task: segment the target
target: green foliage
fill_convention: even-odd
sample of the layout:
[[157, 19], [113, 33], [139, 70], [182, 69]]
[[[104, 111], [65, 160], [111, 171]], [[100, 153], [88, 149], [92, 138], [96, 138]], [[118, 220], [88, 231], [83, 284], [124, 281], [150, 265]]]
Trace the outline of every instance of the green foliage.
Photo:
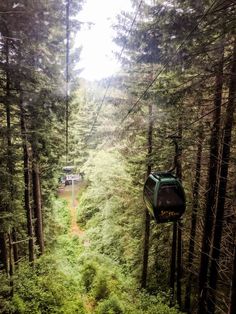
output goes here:
[[99, 303], [95, 313], [98, 314], [123, 314], [124, 312], [120, 302], [117, 297], [118, 296], [113, 295], [108, 299], [104, 301]]
[[[102, 254], [91, 247], [84, 247], [81, 243], [78, 237], [69, 236], [69, 224], [70, 218], [68, 213], [68, 209], [61, 200], [54, 199], [54, 204], [51, 217], [51, 225], [50, 230], [55, 229], [54, 233], [51, 234], [53, 238], [46, 254], [38, 259], [33, 267], [26, 262], [20, 263], [14, 277], [14, 295], [12, 299], [7, 300], [0, 306], [7, 313], [36, 313], [55, 313], [104, 314], [108, 313], [113, 314], [146, 314], [150, 314], [154, 311], [165, 314], [177, 314], [178, 311], [168, 308], [163, 298], [149, 295], [141, 293], [137, 288], [134, 278], [127, 274], [122, 264], [114, 260], [110, 254]], [[10, 293], [7, 289], [5, 293]]]
[[0, 313], [5, 313], [9, 305], [8, 298], [10, 291], [9, 283], [9, 279], [6, 275], [5, 272], [0, 272], [0, 283], [1, 281], [0, 290]]
[[97, 272], [97, 268], [95, 264], [91, 263], [88, 263], [84, 265], [84, 266], [81, 270], [81, 282], [85, 288], [85, 291], [88, 292], [91, 290], [93, 282]]
[[109, 295], [110, 291], [109, 290], [107, 279], [104, 274], [105, 273], [99, 273], [95, 278], [94, 282], [93, 283], [92, 289], [91, 291], [92, 295], [96, 301], [101, 301], [99, 300], [106, 299]]
[[77, 300], [75, 295], [75, 299], [71, 299], [65, 302], [61, 309], [58, 312], [58, 313], [63, 314], [86, 314], [87, 312], [84, 307], [83, 303], [77, 296]]
[[[92, 155], [84, 166], [84, 171], [89, 184], [87, 188], [81, 197], [78, 210], [78, 222], [88, 229], [87, 233], [91, 241], [92, 248], [101, 253], [104, 253], [114, 258], [114, 260], [122, 262], [123, 266], [131, 267], [132, 264], [137, 263], [136, 257], [138, 256], [137, 252], [138, 248], [137, 244], [141, 236], [141, 227], [143, 214], [139, 188], [133, 185], [132, 178], [126, 170], [126, 164], [120, 153], [114, 150], [105, 150]], [[133, 227], [131, 229], [131, 222]]]
[[[46, 254], [31, 267], [25, 262], [20, 262], [14, 277], [14, 296], [10, 301], [9, 278], [0, 272], [0, 311], [12, 313], [43, 313], [150, 314], [154, 313], [173, 314], [180, 313], [177, 309], [167, 307], [168, 301], [163, 295], [163, 290], [168, 292], [168, 279], [171, 242], [171, 225], [157, 225], [152, 222], [149, 250], [148, 288], [145, 293], [138, 290], [142, 265], [144, 218], [144, 205], [142, 199], [142, 188], [149, 165], [154, 170], [167, 170], [172, 162], [174, 149], [166, 139], [167, 135], [181, 131], [184, 151], [182, 157], [183, 177], [188, 199], [192, 198], [193, 174], [198, 139], [194, 138], [199, 128], [203, 128], [208, 143], [211, 126], [211, 117], [205, 114], [212, 109], [212, 100], [216, 95], [214, 90], [215, 78], [217, 72], [220, 41], [224, 36], [225, 59], [225, 75], [232, 60], [232, 33], [235, 10], [234, 5], [228, 9], [226, 3], [223, 22], [221, 4], [200, 19], [208, 7], [208, 1], [202, 1], [200, 5], [191, 0], [183, 1], [155, 1], [151, 3], [132, 1], [134, 6], [140, 7], [134, 24], [130, 13], [119, 17], [121, 24], [116, 27], [117, 35], [116, 42], [125, 47], [122, 58], [130, 65], [123, 73], [109, 81], [105, 79], [98, 84], [80, 81], [80, 89], [75, 90], [75, 80], [70, 72], [72, 95], [70, 102], [70, 118], [69, 161], [86, 174], [86, 183], [79, 194], [78, 223], [86, 229], [89, 246], [84, 245], [78, 236], [69, 236], [71, 218], [66, 203], [53, 197], [58, 184], [57, 174], [61, 166], [59, 161], [65, 147], [61, 138], [64, 131], [64, 79], [62, 69], [65, 65], [65, 1], [48, 1], [40, 0], [12, 6], [12, 1], [3, 1], [0, 6], [4, 21], [0, 26], [1, 44], [0, 53], [2, 86], [0, 109], [0, 172], [1, 178], [0, 201], [1, 255], [6, 242], [10, 248], [8, 234], [17, 229], [17, 241], [27, 237], [24, 197], [24, 188], [22, 144], [26, 142], [41, 171], [44, 229], [47, 247]], [[183, 251], [187, 253], [191, 213], [188, 207], [184, 222]], [[77, 16], [83, 2], [72, 0], [71, 5], [71, 14]], [[230, 74], [222, 77], [223, 95], [227, 99]], [[199, 204], [203, 204], [206, 176], [202, 175]], [[22, 135], [20, 110], [25, 113], [27, 130]], [[203, 148], [203, 172], [206, 172], [208, 144]], [[27, 255], [27, 246], [22, 241], [19, 245], [20, 258]], [[147, 130], [153, 120], [152, 144], [147, 143]], [[79, 23], [71, 18], [71, 35], [79, 28]], [[70, 70], [80, 54], [78, 49], [70, 59]], [[193, 272], [197, 270], [199, 250], [195, 250]], [[196, 239], [201, 237], [202, 220], [198, 220]], [[203, 114], [207, 120], [199, 125], [193, 122]], [[233, 196], [233, 180], [228, 185], [228, 197]], [[104, 100], [104, 106], [98, 107], [95, 95]], [[18, 105], [23, 99], [23, 111]], [[13, 11], [24, 10], [24, 15]], [[136, 26], [129, 32], [131, 23]], [[235, 172], [235, 160], [231, 170]], [[5, 256], [1, 256], [1, 268]], [[148, 112], [152, 103], [152, 113]]]
[[71, 215], [67, 208], [66, 201], [52, 197], [49, 204], [50, 208], [45, 208], [45, 219], [47, 219], [47, 223], [45, 226], [45, 231], [44, 229], [46, 243], [50, 246], [51, 245], [55, 242], [56, 238], [60, 235], [68, 233], [70, 226]]
[[45, 256], [39, 260], [33, 268], [26, 264], [22, 264], [16, 274], [15, 283], [15, 293], [9, 308], [9, 313], [63, 313], [64, 309], [67, 309], [67, 313], [77, 313], [79, 309], [83, 311], [83, 307], [81, 299], [74, 291], [74, 287], [67, 284], [73, 280], [65, 273], [58, 269], [53, 256]]
[[176, 314], [180, 313], [177, 309], [168, 307], [165, 303], [167, 303], [169, 299], [159, 295], [151, 295], [139, 291], [136, 286], [134, 281], [131, 276], [124, 275], [122, 267], [119, 264], [115, 265], [112, 259], [103, 255], [95, 253], [85, 253], [80, 256], [79, 262], [80, 279], [82, 291], [89, 297], [92, 304], [95, 304], [93, 313], [100, 314], [106, 313], [119, 314], [125, 313], [136, 314], [156, 313], [165, 314]]
[[[45, 255], [38, 259], [33, 267], [26, 262], [20, 263], [14, 276], [14, 296], [11, 301], [6, 301], [0, 307], [5, 309], [6, 313], [64, 313], [86, 313], [80, 293], [81, 285], [79, 278], [78, 257], [81, 253], [82, 248], [77, 238], [72, 238], [68, 236], [70, 224], [70, 214], [65, 202], [59, 199], [53, 199], [53, 206], [49, 221], [50, 225], [47, 230], [47, 234], [48, 251]], [[7, 289], [6, 293], [10, 293]], [[3, 290], [3, 285], [0, 289]], [[5, 287], [7, 288], [7, 281]]]

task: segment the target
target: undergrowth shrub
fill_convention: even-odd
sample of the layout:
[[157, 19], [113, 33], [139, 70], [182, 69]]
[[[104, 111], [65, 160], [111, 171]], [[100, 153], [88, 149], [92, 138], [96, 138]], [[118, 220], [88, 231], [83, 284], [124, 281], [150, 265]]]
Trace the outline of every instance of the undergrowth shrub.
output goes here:
[[49, 247], [54, 246], [57, 239], [60, 235], [68, 233], [70, 228], [71, 220], [70, 211], [69, 213], [68, 208], [65, 200], [54, 198], [51, 199], [52, 207], [50, 208], [45, 208], [44, 210], [45, 214], [44, 215], [44, 220], [48, 223], [44, 226], [45, 242], [46, 246]]
[[[148, 295], [137, 290], [137, 282], [133, 276], [128, 273], [124, 263], [117, 255], [126, 255], [127, 251], [117, 245], [120, 237], [111, 223], [107, 228], [110, 230], [103, 229], [108, 221], [98, 224], [94, 222], [102, 221], [103, 213], [98, 213], [88, 221], [87, 226], [95, 235], [88, 248], [83, 246], [80, 238], [71, 236], [70, 231], [70, 215], [67, 207], [63, 201], [57, 200], [54, 205], [51, 218], [52, 224], [48, 229], [47, 236], [50, 240], [51, 245], [47, 246], [47, 253], [35, 261], [34, 267], [29, 266], [27, 262], [20, 263], [14, 277], [14, 295], [12, 299], [6, 298], [3, 303], [0, 298], [0, 313], [19, 314], [51, 314], [123, 314], [180, 314], [177, 309], [168, 307], [164, 298], [160, 296]], [[9, 297], [8, 283], [1, 281], [0, 290], [6, 289], [6, 293]], [[124, 241], [126, 245], [129, 241], [128, 236]], [[107, 252], [108, 248], [112, 253]]]
[[91, 292], [92, 296], [94, 297], [96, 301], [99, 301], [108, 297], [110, 292], [110, 290], [108, 284], [108, 280], [105, 274], [99, 273], [98, 273], [93, 282], [93, 284]]
[[125, 313], [120, 302], [117, 297], [118, 296], [113, 295], [106, 300], [99, 303], [95, 313], [98, 314], [121, 314]]
[[[39, 259], [35, 264], [34, 269], [27, 264], [21, 264], [16, 274], [14, 284], [15, 293], [9, 305], [7, 313], [17, 313], [21, 314], [34, 313], [34, 314], [43, 313], [85, 313], [83, 307], [83, 303], [78, 293], [79, 287], [74, 290], [76, 284], [70, 276], [57, 268], [57, 266], [52, 256], [45, 256]], [[69, 282], [74, 284], [70, 285], [66, 283], [70, 283]]]
[[81, 283], [82, 283], [84, 287], [86, 292], [89, 292], [91, 290], [93, 282], [97, 272], [97, 268], [95, 264], [93, 263], [87, 263], [89, 264], [85, 264], [83, 268], [81, 270]]

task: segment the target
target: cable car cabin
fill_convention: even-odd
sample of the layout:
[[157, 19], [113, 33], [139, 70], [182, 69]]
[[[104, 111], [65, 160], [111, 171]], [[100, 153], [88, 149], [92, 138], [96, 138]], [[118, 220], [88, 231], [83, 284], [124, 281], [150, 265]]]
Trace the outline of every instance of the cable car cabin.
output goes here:
[[61, 183], [67, 185], [71, 185], [72, 183], [72, 178], [73, 172], [75, 168], [74, 166], [66, 166], [62, 168], [63, 174], [60, 179]]
[[185, 211], [186, 204], [185, 199], [185, 194], [181, 182], [173, 175], [169, 173], [165, 172], [159, 172], [157, 173], [151, 173], [147, 179], [145, 183], [143, 194], [145, 203], [150, 213], [155, 219], [157, 223], [162, 223], [166, 222], [175, 221], [179, 219]]
[[75, 168], [74, 166], [66, 166], [64, 167], [63, 168], [63, 173], [68, 174], [72, 174]]

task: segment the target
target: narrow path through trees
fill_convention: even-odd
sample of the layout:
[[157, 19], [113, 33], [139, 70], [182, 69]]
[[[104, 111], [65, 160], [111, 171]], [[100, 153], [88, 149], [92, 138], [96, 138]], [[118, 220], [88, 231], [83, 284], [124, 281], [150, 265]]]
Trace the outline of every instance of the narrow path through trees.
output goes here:
[[[59, 197], [65, 200], [66, 200], [68, 208], [69, 212], [70, 210], [71, 218], [71, 234], [74, 235], [75, 235], [81, 238], [84, 237], [84, 232], [77, 223], [77, 210], [78, 202], [77, 197], [81, 186], [82, 185], [78, 184], [74, 186], [74, 202], [72, 199], [72, 186], [70, 185], [62, 187], [59, 190]], [[84, 241], [85, 247], [87, 242], [88, 241]]]

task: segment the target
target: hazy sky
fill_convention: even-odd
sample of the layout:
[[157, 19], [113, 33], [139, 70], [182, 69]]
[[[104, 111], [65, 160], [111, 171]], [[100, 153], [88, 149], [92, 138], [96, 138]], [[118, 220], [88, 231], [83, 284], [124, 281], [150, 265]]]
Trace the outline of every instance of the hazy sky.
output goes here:
[[128, 11], [132, 10], [130, 0], [87, 0], [82, 11], [79, 13], [79, 21], [88, 21], [94, 23], [89, 30], [84, 27], [78, 34], [77, 40], [77, 44], [82, 45], [83, 48], [79, 65], [79, 68], [85, 68], [81, 75], [83, 77], [90, 80], [99, 79], [114, 74], [119, 68], [117, 61], [113, 55], [114, 50], [118, 51], [122, 50], [111, 41], [114, 33], [111, 26], [115, 21], [116, 15], [123, 10]]

